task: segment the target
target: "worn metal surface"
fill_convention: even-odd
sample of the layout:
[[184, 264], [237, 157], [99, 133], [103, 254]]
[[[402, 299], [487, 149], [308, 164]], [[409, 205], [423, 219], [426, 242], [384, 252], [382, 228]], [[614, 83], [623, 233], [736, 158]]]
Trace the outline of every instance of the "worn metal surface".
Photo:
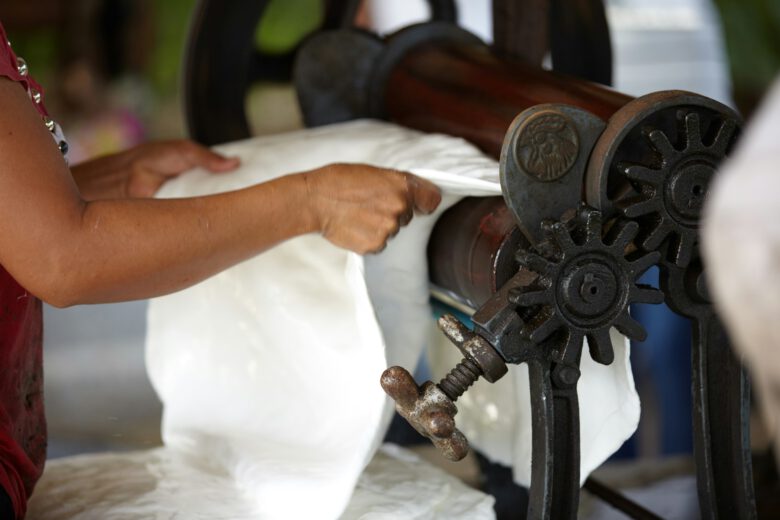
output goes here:
[[692, 347], [692, 374], [694, 442], [699, 500], [702, 518], [727, 519], [751, 519], [756, 517], [750, 445], [750, 387], [747, 374], [731, 348], [728, 336], [709, 299], [704, 271], [697, 253], [687, 267], [679, 267], [667, 262], [662, 264], [660, 281], [669, 306], [676, 312], [691, 319], [693, 328]]
[[376, 36], [363, 31], [346, 30], [324, 31], [309, 38], [297, 53], [293, 69], [293, 80], [304, 122], [308, 128], [368, 117], [370, 112], [369, 86], [376, 61], [385, 49], [384, 43]]
[[401, 367], [390, 367], [382, 375], [380, 382], [383, 389], [396, 402], [396, 410], [421, 434], [430, 439], [446, 458], [456, 461], [465, 457], [468, 452], [468, 441], [455, 426], [455, 416], [457, 409], [454, 402], [481, 376], [492, 383], [504, 376], [508, 369], [502, 358], [488, 342], [472, 332], [451, 315], [443, 315], [438, 323], [444, 333], [464, 355], [464, 359], [436, 385], [429, 381], [419, 387], [407, 370]]
[[613, 326], [630, 339], [641, 341], [647, 337], [643, 327], [629, 315], [629, 305], [637, 303], [662, 303], [663, 295], [660, 291], [636, 283], [637, 278], [659, 261], [660, 253], [653, 252], [627, 257], [626, 253], [639, 229], [636, 223], [628, 221], [614, 223], [604, 238], [601, 213], [582, 205], [576, 217], [569, 222], [542, 223], [549, 241], [539, 248], [543, 253], [525, 251], [520, 253], [519, 263], [540, 276], [532, 286], [513, 291], [509, 301], [522, 308], [541, 308], [527, 321], [525, 333], [532, 342], [538, 344], [549, 344], [552, 348], [549, 359], [560, 365], [553, 374], [563, 384], [577, 379], [565, 373], [578, 372], [579, 354], [584, 339], [587, 338], [592, 359], [603, 364], [610, 364], [615, 358], [609, 332]]
[[646, 250], [659, 249], [667, 239], [673, 244], [667, 250], [670, 261], [679, 266], [687, 265], [698, 243], [698, 221], [710, 180], [718, 164], [729, 152], [737, 136], [741, 119], [731, 109], [713, 100], [684, 91], [663, 91], [640, 97], [627, 104], [614, 115], [595, 147], [587, 173], [586, 196], [589, 204], [599, 209], [608, 217], [618, 212], [641, 223], [639, 243]]
[[[443, 315], [438, 322], [439, 327], [448, 339], [460, 350], [464, 357], [464, 361], [468, 361], [477, 367], [476, 376], [482, 375], [488, 382], [493, 383], [505, 375], [508, 370], [504, 361], [491, 345], [481, 337], [475, 334], [462, 324], [458, 319], [451, 315]], [[448, 393], [453, 401], [463, 393], [465, 389], [456, 395]]]
[[621, 214], [639, 223], [640, 231], [636, 244], [643, 251], [660, 251], [660, 284], [670, 308], [692, 320], [692, 389], [694, 401], [694, 450], [700, 506], [703, 518], [756, 518], [751, 467], [749, 424], [750, 397], [749, 384], [743, 368], [732, 352], [727, 335], [707, 295], [705, 274], [698, 255], [698, 230], [702, 207], [710, 181], [718, 164], [730, 151], [739, 133], [740, 119], [731, 109], [712, 100], [687, 92], [671, 91], [651, 94], [630, 102], [614, 116], [596, 146], [589, 170], [586, 190], [588, 201], [611, 214]]
[[539, 223], [546, 219], [559, 220], [580, 201], [586, 168], [591, 149], [606, 125], [601, 119], [580, 108], [557, 104], [540, 104], [525, 110], [516, 117], [508, 128], [501, 151], [499, 167], [500, 179], [505, 202], [512, 212], [519, 228], [532, 245], [545, 240]]
[[429, 381], [418, 386], [409, 372], [402, 367], [394, 366], [384, 371], [380, 379], [380, 383], [385, 392], [395, 401], [397, 412], [403, 417], [422, 435], [430, 439], [443, 455], [450, 460], [457, 461], [463, 459], [468, 453], [468, 442], [461, 432], [456, 428], [454, 419], [457, 409], [452, 401], [443, 390]]
[[442, 214], [437, 221], [428, 244], [429, 278], [432, 284], [451, 293], [473, 311], [485, 302], [517, 272], [515, 253], [519, 247], [524, 247], [528, 244], [516, 226], [514, 218], [501, 197], [466, 198]]

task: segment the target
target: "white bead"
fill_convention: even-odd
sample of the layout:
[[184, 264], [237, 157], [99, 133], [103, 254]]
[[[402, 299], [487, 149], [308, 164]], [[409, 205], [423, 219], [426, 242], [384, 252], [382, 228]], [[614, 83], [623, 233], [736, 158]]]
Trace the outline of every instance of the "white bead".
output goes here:
[[17, 69], [19, 73], [23, 76], [27, 76], [28, 72], [28, 66], [26, 62], [23, 58], [19, 57], [17, 57]]
[[45, 125], [50, 132], [55, 132], [56, 128], [56, 123], [51, 118], [44, 116], [43, 119]]
[[31, 99], [37, 104], [40, 104], [42, 101], [42, 96], [41, 92], [35, 89], [31, 89], [30, 94]]

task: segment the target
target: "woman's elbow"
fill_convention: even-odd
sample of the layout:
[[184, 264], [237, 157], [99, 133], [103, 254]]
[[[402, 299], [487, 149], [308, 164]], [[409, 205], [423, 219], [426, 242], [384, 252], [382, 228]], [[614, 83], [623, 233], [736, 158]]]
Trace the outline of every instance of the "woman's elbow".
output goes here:
[[80, 304], [89, 303], [90, 286], [88, 273], [83, 272], [83, 267], [76, 265], [65, 255], [50, 254], [43, 258], [39, 258], [40, 262], [33, 262], [19, 270], [19, 274], [10, 271], [21, 285], [31, 293], [49, 305], [59, 308], [65, 308]]

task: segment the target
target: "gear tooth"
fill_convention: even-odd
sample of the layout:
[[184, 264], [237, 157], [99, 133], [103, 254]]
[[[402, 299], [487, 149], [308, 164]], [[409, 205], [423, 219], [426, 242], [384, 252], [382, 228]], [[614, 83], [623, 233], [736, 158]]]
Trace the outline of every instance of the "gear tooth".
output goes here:
[[632, 287], [630, 291], [630, 296], [629, 298], [631, 303], [658, 304], [663, 303], [664, 299], [664, 294], [659, 290], [647, 285], [640, 284]]
[[602, 237], [602, 229], [603, 225], [601, 212], [595, 209], [586, 206], [582, 212], [586, 233], [586, 241], [589, 242], [600, 241]]
[[654, 198], [648, 198], [642, 197], [642, 198], [632, 201], [625, 206], [622, 211], [624, 216], [628, 218], [636, 218], [657, 211], [659, 202]]
[[650, 251], [658, 248], [661, 244], [669, 235], [672, 231], [671, 225], [663, 218], [653, 229], [650, 233], [644, 240], [642, 244], [643, 249]]
[[619, 167], [623, 173], [628, 179], [657, 187], [663, 182], [663, 171], [650, 168], [640, 165], [621, 165]]
[[678, 152], [671, 143], [665, 133], [659, 130], [654, 130], [648, 133], [648, 138], [657, 152], [659, 152], [662, 156], [664, 166], [668, 163], [670, 158], [674, 157]]
[[614, 325], [617, 330], [630, 339], [636, 341], [644, 341], [647, 336], [646, 330], [644, 328], [641, 324], [629, 316], [628, 311], [621, 313], [615, 321]]
[[543, 289], [537, 289], [539, 290], [524, 291], [516, 290], [511, 293], [509, 298], [511, 303], [518, 306], [525, 307], [530, 307], [538, 305], [542, 305], [550, 303], [550, 296], [547, 290]]
[[568, 229], [567, 229], [566, 225], [560, 222], [555, 222], [549, 229], [550, 235], [553, 239], [558, 247], [564, 252], [576, 246]]
[[567, 336], [562, 349], [562, 353], [558, 362], [579, 365], [579, 354], [582, 348], [585, 336], [583, 333], [577, 330], [567, 329]]
[[631, 268], [635, 279], [637, 279], [654, 265], [659, 263], [661, 256], [660, 252], [654, 251], [643, 255], [637, 259], [631, 262]]
[[545, 319], [541, 323], [534, 327], [532, 331], [530, 331], [529, 338], [533, 343], [540, 343], [551, 336], [555, 331], [559, 329], [562, 325], [561, 319], [554, 313], [549, 313]]
[[601, 364], [608, 365], [614, 361], [614, 350], [608, 329], [598, 329], [587, 335], [588, 345], [590, 354], [593, 360]]
[[555, 264], [551, 262], [542, 256], [531, 252], [525, 251], [516, 255], [517, 262], [522, 266], [544, 277], [549, 275], [555, 269]]
[[693, 255], [693, 251], [696, 246], [696, 242], [695, 238], [685, 231], [682, 231], [677, 234], [677, 240], [676, 240], [672, 251], [674, 263], [679, 267], [686, 267], [690, 262]]
[[733, 119], [729, 118], [722, 123], [710, 148], [721, 155], [725, 156], [729, 145], [737, 128], [737, 122]]
[[623, 221], [618, 224], [618, 227], [614, 233], [615, 239], [611, 242], [611, 246], [615, 248], [617, 254], [622, 256], [625, 250], [634, 239], [636, 237], [639, 230], [639, 225], [633, 221]]
[[692, 148], [701, 148], [702, 146], [700, 119], [698, 113], [692, 112], [686, 115], [684, 120], [685, 124], [686, 146], [686, 150], [690, 150]]

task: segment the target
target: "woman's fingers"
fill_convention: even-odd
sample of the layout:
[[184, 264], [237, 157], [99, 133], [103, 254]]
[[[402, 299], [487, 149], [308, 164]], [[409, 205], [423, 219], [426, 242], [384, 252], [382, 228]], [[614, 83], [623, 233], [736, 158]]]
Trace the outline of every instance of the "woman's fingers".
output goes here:
[[240, 159], [237, 157], [227, 157], [210, 149], [192, 141], [184, 141], [185, 151], [185, 155], [190, 163], [191, 167], [202, 167], [214, 173], [228, 172], [236, 169], [240, 164]]
[[409, 187], [412, 198], [414, 210], [425, 215], [432, 213], [438, 206], [441, 201], [441, 195], [438, 188], [431, 182], [411, 174], [406, 174]]

